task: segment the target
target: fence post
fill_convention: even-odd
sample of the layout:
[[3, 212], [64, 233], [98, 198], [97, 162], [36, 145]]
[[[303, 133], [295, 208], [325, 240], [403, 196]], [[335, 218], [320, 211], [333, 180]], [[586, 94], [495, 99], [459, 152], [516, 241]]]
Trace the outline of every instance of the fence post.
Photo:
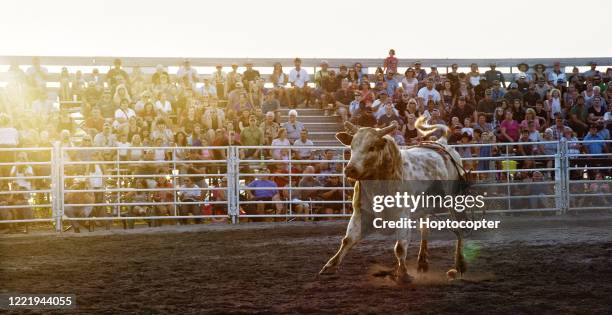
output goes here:
[[554, 164], [555, 170], [555, 201], [558, 214], [565, 214], [569, 205], [568, 192], [568, 179], [569, 175], [567, 167], [567, 141], [562, 138], [559, 142]]
[[55, 141], [51, 150], [51, 195], [52, 203], [51, 201], [53, 217], [55, 221], [55, 228], [56, 232], [61, 232], [63, 227], [62, 228], [63, 206], [63, 201], [61, 197], [63, 196], [63, 189], [62, 180], [63, 176], [61, 154], [60, 141]]
[[228, 203], [228, 214], [231, 218], [232, 224], [236, 224], [238, 220], [238, 203], [239, 193], [238, 186], [239, 184], [237, 179], [239, 167], [237, 164], [237, 148], [233, 146], [229, 146], [227, 149], [228, 154], [226, 171], [227, 169], [227, 191], [226, 196]]

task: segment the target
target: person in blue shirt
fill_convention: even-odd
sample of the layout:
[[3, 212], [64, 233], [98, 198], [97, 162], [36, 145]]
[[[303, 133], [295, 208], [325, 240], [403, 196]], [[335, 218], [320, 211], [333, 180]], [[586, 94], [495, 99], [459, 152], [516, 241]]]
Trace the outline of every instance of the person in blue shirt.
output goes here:
[[386, 77], [385, 80], [387, 84], [386, 91], [386, 92], [389, 97], [393, 97], [395, 91], [399, 85], [397, 80], [395, 78], [395, 73], [391, 72], [388, 72]]
[[[246, 190], [248, 199], [252, 201], [268, 201], [279, 200], [278, 187], [274, 181], [270, 180], [268, 176], [264, 175], [261, 175], [246, 186], [250, 188], [269, 188], [267, 189]], [[275, 212], [279, 213], [279, 207], [272, 203], [262, 203], [258, 204], [251, 204], [247, 205], [246, 210], [248, 214], [256, 214], [261, 215], [266, 213], [265, 209], [271, 209]], [[271, 171], [264, 169], [262, 171], [265, 175]]]
[[[584, 138], [585, 141], [584, 145], [586, 149], [588, 154], [598, 154], [607, 153], [607, 149], [604, 141], [603, 143], [604, 138], [598, 133], [598, 128], [596, 124], [592, 124], [589, 129], [588, 134]], [[601, 140], [598, 142], [585, 142], [587, 141], [592, 141], [594, 140]]]

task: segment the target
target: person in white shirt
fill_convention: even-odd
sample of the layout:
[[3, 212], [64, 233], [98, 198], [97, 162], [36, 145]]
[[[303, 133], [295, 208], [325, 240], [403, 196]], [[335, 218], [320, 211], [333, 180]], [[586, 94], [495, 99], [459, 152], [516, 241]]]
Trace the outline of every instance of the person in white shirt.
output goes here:
[[120, 161], [127, 161], [128, 159], [128, 148], [131, 147], [131, 143], [128, 140], [128, 134], [124, 133], [123, 133], [119, 135], [119, 139], [116, 143], [116, 146], [121, 149], [118, 149], [117, 151]]
[[194, 90], [195, 88], [195, 84], [197, 81], [197, 70], [190, 65], [190, 60], [186, 59], [185, 59], [183, 63], [183, 67], [182, 65], [177, 72], [177, 77], [181, 80], [185, 80], [186, 77], [186, 79], [192, 87]]
[[[20, 164], [22, 165], [13, 165], [9, 176], [17, 178], [13, 182], [19, 187], [24, 190], [32, 190], [32, 185], [29, 179], [25, 179], [25, 177], [34, 176], [34, 172], [33, 171], [32, 166], [28, 165]], [[19, 152], [17, 156], [17, 162], [24, 163], [28, 162], [27, 152]]]
[[[314, 143], [309, 139], [308, 138], [308, 131], [307, 129], [303, 129], [300, 133], [300, 138], [296, 140], [293, 144], [293, 146], [314, 146]], [[297, 159], [304, 160], [309, 160], [313, 158], [313, 151], [312, 149], [302, 148], [297, 148], [299, 149], [294, 149], [295, 156]]]
[[436, 103], [440, 102], [441, 98], [440, 93], [434, 88], [434, 84], [433, 79], [429, 78], [428, 78], [426, 82], [426, 86], [420, 89], [417, 94], [418, 99], [420, 103], [420, 107], [423, 108], [425, 103], [427, 103], [429, 99], [431, 99]]
[[158, 99], [155, 104], [155, 108], [157, 112], [162, 113], [166, 115], [170, 114], [172, 112], [172, 108], [171, 103], [167, 98], [167, 94], [165, 93], [159, 93], [158, 95]]
[[[374, 115], [377, 120], [384, 115], [385, 115], [386, 111], [386, 104], [391, 104], [391, 101], [388, 97], [387, 93], [383, 92], [379, 92], [379, 98], [375, 100], [372, 104], [372, 108], [375, 110]], [[395, 115], [399, 116], [399, 112], [393, 107], [393, 111]]]
[[[288, 138], [287, 137], [287, 130], [284, 128], [280, 128], [278, 132], [278, 138], [277, 138], [272, 141], [271, 146], [290, 146], [291, 144]], [[271, 156], [276, 160], [281, 160], [282, 158], [282, 149], [272, 149], [271, 152]]]
[[[295, 58], [294, 62], [295, 68], [290, 71], [289, 76], [289, 82], [293, 88], [292, 91], [292, 98], [291, 103], [292, 107], [296, 106], [303, 103], [307, 106], [309, 105], [311, 96], [311, 92], [308, 85], [309, 79], [309, 75], [305, 69], [301, 68], [301, 58]], [[303, 101], [300, 100], [303, 98]]]
[[120, 129], [122, 125], [123, 126], [128, 123], [128, 122], [131, 117], [135, 117], [136, 115], [135, 111], [128, 107], [129, 103], [127, 99], [123, 99], [120, 104], [120, 108], [118, 108], [115, 112], [114, 116], [115, 120], [112, 126], [116, 129]]
[[37, 87], [41, 89], [46, 89], [46, 83], [48, 74], [48, 70], [40, 65], [40, 61], [38, 57], [34, 57], [32, 61], [32, 66], [27, 69], [26, 73], [31, 82]]
[[553, 66], [553, 70], [548, 74], [548, 80], [552, 85], [556, 85], [560, 79], [565, 82], [566, 82], [566, 76], [565, 71], [561, 69], [560, 64], [559, 62], [555, 62]]

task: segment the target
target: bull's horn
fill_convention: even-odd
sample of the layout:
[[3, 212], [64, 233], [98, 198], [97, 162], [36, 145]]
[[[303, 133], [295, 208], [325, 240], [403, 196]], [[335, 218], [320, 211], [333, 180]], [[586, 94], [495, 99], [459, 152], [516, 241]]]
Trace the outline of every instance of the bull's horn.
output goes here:
[[381, 129], [379, 129], [377, 130], [377, 134], [379, 137], [383, 137], [383, 136], [388, 134], [394, 131], [397, 127], [398, 126], [396, 121], [393, 121], [391, 124]]
[[360, 129], [349, 121], [345, 121], [344, 125], [347, 130], [348, 131], [353, 134], [355, 133]]

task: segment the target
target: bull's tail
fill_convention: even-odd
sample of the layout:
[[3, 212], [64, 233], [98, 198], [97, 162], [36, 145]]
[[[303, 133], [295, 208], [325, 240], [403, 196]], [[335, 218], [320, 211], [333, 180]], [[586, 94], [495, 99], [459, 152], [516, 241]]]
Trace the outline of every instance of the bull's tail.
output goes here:
[[445, 125], [439, 124], [429, 125], [426, 121], [426, 116], [421, 116], [415, 121], [415, 126], [421, 133], [425, 139], [435, 132], [439, 130], [443, 131], [442, 137], [438, 140], [442, 140], [445, 144], [449, 134], [449, 128]]

